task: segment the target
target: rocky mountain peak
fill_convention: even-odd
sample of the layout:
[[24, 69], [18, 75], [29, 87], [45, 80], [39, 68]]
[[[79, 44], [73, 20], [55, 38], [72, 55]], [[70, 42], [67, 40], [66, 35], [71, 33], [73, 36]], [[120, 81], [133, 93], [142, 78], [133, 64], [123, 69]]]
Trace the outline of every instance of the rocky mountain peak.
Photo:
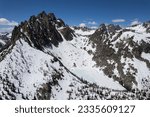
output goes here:
[[120, 30], [122, 28], [118, 25], [111, 24], [106, 27], [108, 27], [108, 31], [114, 33], [118, 30]]
[[148, 27], [150, 26], [150, 21], [146, 21], [148, 22], [144, 22], [143, 25], [143, 26], [147, 28]]
[[38, 20], [39, 19], [43, 19], [47, 18], [51, 21], [56, 21], [57, 19], [54, 14], [55, 13], [48, 13], [48, 14], [44, 11], [43, 11], [37, 15]]
[[101, 32], [106, 33], [113, 33], [113, 35], [116, 31], [121, 29], [122, 28], [118, 25], [111, 24], [107, 25], [105, 24], [101, 24], [97, 30], [97, 31], [101, 33]]
[[100, 32], [106, 32], [107, 30], [107, 29], [105, 24], [101, 24], [97, 30], [95, 31]]
[[86, 27], [74, 26], [72, 27], [76, 30], [88, 31], [93, 29], [90, 29], [92, 28]]
[[116, 33], [116, 31], [121, 29], [122, 28], [118, 25], [110, 24], [111, 25], [101, 24], [99, 27], [91, 37], [90, 40], [94, 41], [96, 43], [102, 43], [104, 41], [105, 42], [109, 42], [111, 37]]
[[[42, 48], [48, 46], [52, 47], [52, 45], [57, 46], [58, 46], [59, 42], [63, 41], [63, 39], [61, 35], [58, 30], [58, 28], [63, 27], [67, 27], [63, 20], [61, 19], [57, 19], [53, 13], [47, 13], [43, 11], [44, 12], [42, 12], [36, 16], [32, 15], [28, 21], [21, 22], [21, 24], [19, 26], [15, 27], [12, 33], [12, 37], [13, 41], [16, 41], [16, 39], [23, 38], [32, 46], [33, 46], [41, 50], [44, 49]], [[67, 29], [70, 30], [72, 29]], [[66, 35], [65, 33], [64, 35]]]
[[144, 22], [143, 25], [146, 29], [146, 32], [149, 33], [150, 33], [150, 21], [146, 21], [148, 22]]

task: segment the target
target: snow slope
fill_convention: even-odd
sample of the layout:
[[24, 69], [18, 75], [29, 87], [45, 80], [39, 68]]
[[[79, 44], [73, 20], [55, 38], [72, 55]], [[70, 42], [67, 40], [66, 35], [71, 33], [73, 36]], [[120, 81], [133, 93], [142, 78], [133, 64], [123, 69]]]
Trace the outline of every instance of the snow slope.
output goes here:
[[[107, 77], [100, 69], [95, 67], [96, 63], [92, 60], [93, 55], [88, 54], [87, 50], [92, 50], [94, 53], [95, 49], [91, 47], [91, 44], [89, 44], [89, 39], [87, 36], [87, 35], [91, 35], [94, 31], [82, 31], [80, 29], [80, 36], [74, 37], [75, 38], [71, 41], [66, 41], [64, 38], [64, 40], [61, 44], [60, 42], [58, 49], [57, 47], [53, 47], [53, 50], [48, 50], [46, 51], [51, 51], [53, 54], [59, 58], [60, 58], [59, 60], [72, 72], [83, 79], [91, 83], [95, 83], [99, 86], [102, 87], [106, 87], [111, 89], [120, 90], [125, 90], [118, 82], [112, 81], [114, 80]], [[86, 36], [85, 37], [85, 32], [86, 32]], [[79, 32], [78, 33], [79, 35]]]
[[[77, 86], [78, 87], [85, 85], [71, 74], [66, 71], [66, 69], [57, 62], [52, 63], [54, 56], [58, 58], [68, 70], [83, 80], [84, 80], [92, 84], [93, 83], [97, 84], [100, 87], [105, 87], [116, 90], [126, 90], [117, 82], [116, 82], [104, 75], [102, 71], [95, 67], [95, 63], [92, 59], [92, 55], [88, 54], [87, 50], [93, 49], [94, 52], [94, 50], [88, 42], [89, 42], [88, 38], [84, 35], [75, 37], [72, 41], [66, 41], [64, 38], [64, 41], [60, 43], [58, 47], [53, 47], [53, 49], [47, 48], [45, 48], [45, 53], [34, 48], [30, 46], [29, 45], [28, 43], [23, 40], [25, 39], [20, 39], [17, 41], [10, 54], [7, 54], [3, 61], [1, 61], [0, 66], [0, 74], [3, 82], [9, 77], [8, 81], [9, 79], [10, 84], [13, 84], [16, 88], [13, 94], [14, 96], [16, 91], [18, 96], [17, 95], [16, 99], [20, 99], [24, 98], [33, 99], [37, 93], [37, 90], [41, 88], [42, 86], [48, 82], [52, 81], [52, 75], [54, 72], [56, 70], [64, 74], [63, 75], [63, 79], [58, 81], [59, 86], [56, 86], [52, 87], [52, 94], [51, 99], [67, 99], [68, 97], [68, 93], [65, 93], [70, 89], [69, 85], [75, 83], [76, 87], [75, 86], [74, 90], [77, 90]], [[6, 85], [0, 83], [1, 92], [0, 93], [6, 95], [8, 94], [7, 89], [11, 92], [11, 88], [7, 86], [6, 86], [6, 90], [2, 88]], [[52, 53], [52, 55], [51, 55], [46, 53]], [[77, 81], [80, 83], [76, 83]], [[89, 36], [91, 33], [90, 31]]]
[[[13, 48], [12, 52], [6, 56], [4, 60], [0, 63], [0, 74], [2, 79], [1, 80], [3, 83], [0, 84], [0, 95], [4, 95], [8, 96], [8, 94], [9, 90], [14, 96], [17, 93], [16, 99], [24, 99], [22, 98], [28, 99], [32, 99], [36, 96], [38, 88], [39, 89], [45, 83], [52, 81], [52, 74], [57, 70], [63, 73], [64, 77], [59, 83], [60, 87], [52, 87], [52, 91], [54, 95], [50, 98], [53, 99], [67, 99], [69, 95], [65, 92], [70, 89], [69, 88], [70, 83], [72, 83], [75, 78], [74, 76], [70, 74], [57, 62], [52, 63], [51, 60], [53, 60], [53, 57], [29, 46], [27, 42], [26, 42], [22, 39], [21, 39], [16, 42], [16, 44]], [[13, 93], [11, 90], [4, 82], [6, 81], [7, 77], [9, 77], [8, 81], [16, 87], [15, 91]], [[59, 88], [63, 89], [59, 92], [55, 90]], [[8, 99], [11, 97], [7, 97]], [[6, 87], [5, 89], [3, 88]]]

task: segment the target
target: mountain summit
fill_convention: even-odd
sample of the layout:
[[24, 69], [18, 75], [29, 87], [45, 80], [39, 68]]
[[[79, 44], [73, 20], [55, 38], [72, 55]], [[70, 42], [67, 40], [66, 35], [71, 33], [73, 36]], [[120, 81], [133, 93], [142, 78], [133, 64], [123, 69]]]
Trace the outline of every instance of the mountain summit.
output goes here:
[[[21, 23], [18, 27], [15, 27], [13, 32], [12, 35], [12, 39], [16, 40], [15, 41], [20, 38], [25, 38], [27, 42], [31, 45], [32, 45], [37, 48], [42, 50], [45, 46], [51, 47], [53, 45], [57, 47], [59, 43], [63, 41], [61, 34], [58, 31], [59, 28], [64, 28], [68, 30], [72, 30], [67, 26], [66, 25], [62, 19], [57, 19], [53, 13], [46, 14], [43, 10], [43, 12], [39, 14], [36, 16], [31, 16], [29, 20]], [[68, 33], [65, 31], [64, 32], [63, 34], [66, 35], [64, 33]]]
[[20, 25], [15, 27], [12, 33], [11, 39], [2, 46], [0, 53], [0, 99], [23, 99], [27, 100], [36, 99], [48, 99], [46, 100], [55, 99], [63, 99], [67, 100], [74, 99], [84, 99], [86, 100], [97, 99], [150, 99], [150, 31], [149, 33], [150, 23], [148, 22], [129, 27], [123, 28], [117, 25], [110, 24], [110, 25], [103, 24], [97, 29], [74, 27], [66, 25], [62, 19], [58, 18], [52, 13], [45, 13], [44, 11], [36, 16], [31, 16], [28, 21], [23, 21]]

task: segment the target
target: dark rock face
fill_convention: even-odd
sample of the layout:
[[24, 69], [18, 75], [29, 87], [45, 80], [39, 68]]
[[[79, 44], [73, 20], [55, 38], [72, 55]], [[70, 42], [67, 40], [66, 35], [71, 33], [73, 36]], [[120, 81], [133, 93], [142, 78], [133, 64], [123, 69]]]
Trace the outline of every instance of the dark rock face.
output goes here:
[[76, 30], [88, 31], [93, 29], [86, 27], [85, 27], [74, 26], [72, 27]]
[[120, 30], [122, 28], [118, 25], [115, 25], [111, 24], [107, 26], [108, 28], [108, 32], [111, 32], [111, 34], [115, 34], [116, 30]]
[[147, 27], [146, 32], [149, 33], [150, 33], [150, 21], [146, 22], [144, 22], [143, 25], [146, 29]]
[[59, 18], [58, 20], [57, 18], [57, 22], [54, 23], [56, 23], [58, 28], [61, 27], [66, 27], [66, 26], [63, 20]]
[[74, 34], [74, 32], [71, 28], [67, 26], [67, 27], [64, 28], [59, 31], [63, 34], [64, 38], [68, 41], [70, 41], [74, 38], [73, 37], [77, 36]]
[[46, 14], [44, 11], [36, 16], [31, 16], [29, 20], [29, 21], [22, 22], [17, 28], [16, 26], [12, 34], [12, 39], [15, 41], [20, 38], [25, 38], [27, 42], [31, 45], [35, 45], [33, 46], [41, 50], [42, 50], [43, 47], [47, 47], [48, 46], [52, 47], [52, 43], [54, 46], [58, 46], [59, 42], [62, 42], [63, 40], [61, 36], [57, 30], [56, 27], [66, 26], [62, 20], [57, 20], [54, 14], [52, 13]]
[[144, 51], [146, 53], [150, 53], [150, 44], [146, 43], [144, 41], [141, 43], [141, 47], [142, 51]]

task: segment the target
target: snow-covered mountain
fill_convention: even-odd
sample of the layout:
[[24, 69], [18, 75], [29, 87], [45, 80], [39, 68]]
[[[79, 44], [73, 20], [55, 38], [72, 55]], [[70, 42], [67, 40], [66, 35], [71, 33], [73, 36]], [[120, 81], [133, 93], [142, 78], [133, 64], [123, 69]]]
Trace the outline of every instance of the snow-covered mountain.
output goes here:
[[1, 31], [0, 36], [0, 48], [1, 50], [3, 46], [4, 47], [8, 42], [9, 40], [10, 42], [11, 35], [10, 31], [9, 33], [6, 32], [2, 33]]
[[56, 18], [53, 13], [46, 14], [44, 11], [36, 16], [31, 16], [29, 20], [23, 22], [13, 30], [10, 42], [6, 44], [5, 48], [2, 49], [0, 53], [0, 99], [72, 99], [150, 99], [150, 43], [150, 23], [146, 22], [135, 26], [124, 28], [114, 25], [108, 25], [102, 24], [97, 30], [89, 29], [90, 28], [73, 27], [66, 25], [62, 19]]

